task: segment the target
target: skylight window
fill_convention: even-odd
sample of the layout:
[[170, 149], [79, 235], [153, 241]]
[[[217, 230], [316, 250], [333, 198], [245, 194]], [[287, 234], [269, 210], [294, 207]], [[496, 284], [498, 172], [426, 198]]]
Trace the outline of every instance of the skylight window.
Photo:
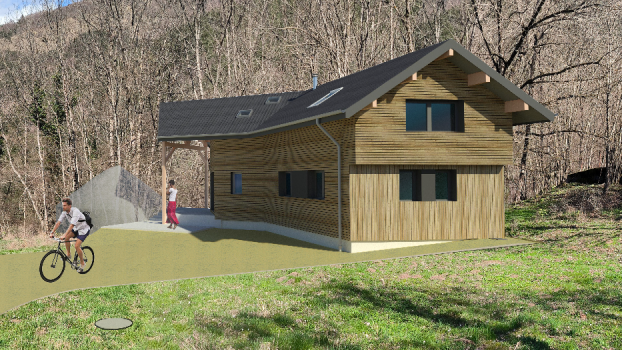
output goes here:
[[265, 105], [266, 104], [276, 104], [280, 102], [281, 96], [270, 96], [266, 101]]
[[252, 113], [252, 109], [247, 109], [249, 110], [240, 110], [236, 116], [236, 118], [243, 118], [250, 117], [250, 116]]
[[320, 99], [309, 106], [306, 108], [314, 107], [319, 105], [334, 95], [342, 89], [344, 88], [342, 87], [340, 87], [340, 88], [332, 90], [326, 95]]

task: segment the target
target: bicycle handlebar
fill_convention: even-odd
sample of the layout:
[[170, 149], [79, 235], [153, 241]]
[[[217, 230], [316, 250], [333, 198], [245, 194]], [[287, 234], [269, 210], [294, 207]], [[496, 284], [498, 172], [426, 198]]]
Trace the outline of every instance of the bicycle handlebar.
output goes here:
[[50, 239], [52, 239], [59, 242], [75, 242], [76, 240], [77, 239], [71, 240], [71, 239], [68, 241], [63, 241], [56, 237], [52, 238]]

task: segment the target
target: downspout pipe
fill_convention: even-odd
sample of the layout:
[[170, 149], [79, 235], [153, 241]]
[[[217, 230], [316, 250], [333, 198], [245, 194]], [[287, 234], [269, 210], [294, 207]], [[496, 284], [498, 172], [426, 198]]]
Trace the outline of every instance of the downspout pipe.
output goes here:
[[339, 214], [338, 219], [339, 245], [339, 252], [342, 252], [342, 201], [341, 196], [342, 198], [341, 185], [341, 150], [340, 145], [321, 125], [318, 118], [316, 118], [316, 123], [319, 128], [337, 145], [338, 155], [338, 212]]

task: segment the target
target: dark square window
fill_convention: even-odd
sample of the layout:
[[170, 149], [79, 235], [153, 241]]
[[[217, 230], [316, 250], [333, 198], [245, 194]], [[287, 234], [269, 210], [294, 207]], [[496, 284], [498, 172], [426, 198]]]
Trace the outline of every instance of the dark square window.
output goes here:
[[407, 102], [406, 109], [406, 131], [427, 131], [427, 107], [426, 103]]
[[455, 105], [452, 103], [431, 103], [432, 123], [432, 131], [455, 131]]
[[284, 196], [301, 198], [324, 199], [324, 171], [304, 170], [301, 171], [282, 171], [278, 173], [279, 189], [279, 196]]
[[463, 101], [427, 100], [406, 100], [406, 131], [449, 131], [464, 132], [464, 105]]
[[316, 192], [316, 198], [319, 199], [324, 199], [324, 172], [322, 171], [318, 171], [315, 173], [316, 177], [316, 182], [315, 186]]
[[400, 170], [399, 173], [400, 179], [399, 177], [400, 191], [400, 200], [414, 200], [413, 195], [414, 191], [413, 186], [413, 177], [414, 171], [408, 170]]
[[292, 173], [289, 172], [285, 173], [285, 196], [291, 196], [291, 174]]
[[457, 201], [456, 194], [457, 183], [455, 170], [430, 170], [423, 169], [419, 170], [399, 170], [399, 177], [400, 200], [413, 201]]
[[449, 200], [449, 171], [439, 171], [437, 170], [435, 174], [435, 187], [436, 197], [435, 195], [436, 200]]

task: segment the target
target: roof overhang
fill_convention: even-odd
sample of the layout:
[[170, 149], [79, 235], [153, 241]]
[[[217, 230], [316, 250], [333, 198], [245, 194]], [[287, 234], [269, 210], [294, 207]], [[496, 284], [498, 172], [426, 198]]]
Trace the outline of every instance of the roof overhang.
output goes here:
[[315, 120], [318, 119], [323, 123], [345, 118], [344, 110], [338, 110], [319, 115], [272, 127], [244, 133], [209, 134], [185, 135], [157, 136], [158, 141], [176, 141], [205, 140], [228, 139], [253, 138], [269, 134], [291, 130], [316, 124]]
[[547, 122], [553, 121], [556, 115], [497, 72], [454, 40], [447, 40], [411, 66], [392, 78], [362, 99], [345, 110], [346, 119], [352, 116], [385, 94], [410, 76], [422, 69], [451, 49], [454, 50], [454, 54], [444, 59], [449, 60], [467, 74], [483, 72], [490, 77], [490, 82], [482, 85], [504, 101], [521, 100], [528, 104], [529, 109], [525, 111], [513, 112], [512, 117], [513, 125]]

